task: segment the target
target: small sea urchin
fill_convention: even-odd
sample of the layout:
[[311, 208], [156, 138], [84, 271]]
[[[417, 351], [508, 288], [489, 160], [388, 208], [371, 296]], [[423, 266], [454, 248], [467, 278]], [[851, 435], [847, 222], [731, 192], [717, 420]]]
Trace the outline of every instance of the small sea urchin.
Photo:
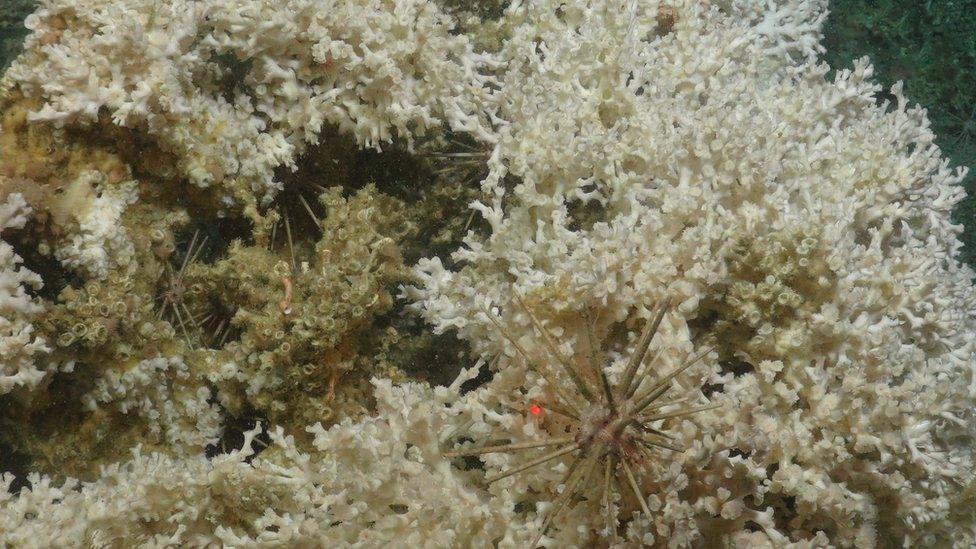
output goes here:
[[535, 449], [556, 447], [550, 451], [487, 478], [488, 484], [546, 464], [568, 455], [573, 456], [559, 483], [564, 488], [547, 515], [531, 546], [535, 547], [562, 510], [574, 499], [584, 497], [596, 484], [607, 523], [608, 535], [615, 537], [617, 530], [615, 502], [626, 491], [632, 492], [645, 516], [651, 514], [640, 486], [645, 465], [656, 451], [683, 452], [676, 441], [662, 427], [662, 421], [713, 409], [719, 405], [688, 405], [692, 397], [666, 398], [676, 377], [699, 361], [709, 350], [687, 356], [677, 368], [663, 376], [655, 376], [652, 366], [660, 355], [656, 355], [642, 368], [651, 342], [669, 307], [667, 298], [658, 303], [646, 323], [624, 370], [615, 383], [611, 383], [606, 366], [602, 366], [591, 324], [589, 332], [591, 353], [584, 362], [588, 371], [576, 368], [558, 349], [553, 336], [517, 295], [518, 302], [528, 315], [546, 350], [558, 365], [558, 369], [532, 360], [528, 351], [489, 312], [489, 317], [501, 333], [525, 360], [529, 368], [544, 378], [554, 394], [553, 401], [545, 404], [545, 408], [566, 420], [568, 434], [542, 440], [468, 448], [450, 453], [450, 457], [471, 456], [500, 452], [513, 453]]
[[199, 231], [195, 231], [177, 269], [169, 262], [165, 262], [165, 273], [161, 282], [162, 286], [156, 298], [159, 305], [155, 318], [168, 320], [174, 328], [179, 327], [183, 334], [184, 338], [189, 345], [200, 329], [200, 321], [203, 315], [192, 311], [187, 304], [186, 294], [190, 291], [185, 278], [187, 267], [197, 260], [208, 238], [199, 239]]

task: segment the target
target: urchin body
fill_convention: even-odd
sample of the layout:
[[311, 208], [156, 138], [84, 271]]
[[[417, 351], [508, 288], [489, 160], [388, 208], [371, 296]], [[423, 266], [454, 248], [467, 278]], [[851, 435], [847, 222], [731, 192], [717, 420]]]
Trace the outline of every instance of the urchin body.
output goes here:
[[584, 453], [596, 452], [609, 455], [613, 454], [630, 458], [637, 458], [637, 449], [636, 428], [629, 424], [620, 413], [602, 406], [592, 406], [582, 414], [576, 437], [576, 441]]

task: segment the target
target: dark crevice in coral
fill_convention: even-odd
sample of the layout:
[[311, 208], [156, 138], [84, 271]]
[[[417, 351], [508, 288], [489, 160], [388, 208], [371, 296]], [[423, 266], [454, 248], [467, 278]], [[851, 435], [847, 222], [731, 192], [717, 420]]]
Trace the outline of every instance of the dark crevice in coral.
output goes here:
[[[110, 151], [117, 155], [129, 168], [136, 179], [158, 183], [162, 183], [161, 179], [169, 179], [175, 177], [177, 164], [175, 156], [164, 151], [163, 147], [157, 142], [145, 128], [131, 128], [119, 126], [113, 122], [111, 112], [104, 106], [98, 113], [98, 123], [90, 125], [71, 126], [65, 129], [65, 138], [73, 142], [84, 143], [86, 147]], [[178, 194], [174, 192], [174, 198], [185, 192], [181, 184]], [[157, 185], [161, 188], [166, 185]]]
[[313, 246], [322, 236], [321, 222], [328, 213], [319, 198], [325, 187], [303, 180], [301, 184], [287, 185], [275, 198], [267, 210], [276, 212], [279, 218], [273, 230], [273, 234], [270, 238], [269, 246], [273, 248], [292, 246], [303, 248], [307, 246]]
[[[221, 79], [216, 83], [220, 90], [221, 96], [229, 103], [234, 104], [244, 85], [245, 78], [252, 68], [254, 63], [254, 59], [247, 59], [243, 60], [239, 59], [232, 53], [222, 53], [211, 56], [211, 61], [221, 70]], [[204, 76], [199, 80], [207, 80]]]
[[201, 333], [203, 337], [202, 343], [206, 348], [218, 350], [223, 349], [229, 344], [240, 340], [242, 333], [240, 329], [232, 325], [231, 322], [236, 312], [217, 300], [212, 299], [207, 302], [207, 316], [200, 323]]
[[763, 532], [764, 530], [761, 525], [753, 521], [746, 521], [743, 526], [745, 531], [750, 532]]
[[22, 229], [11, 229], [4, 231], [3, 238], [13, 249], [16, 254], [22, 258], [22, 267], [40, 276], [43, 282], [43, 287], [36, 289], [30, 286], [26, 286], [27, 293], [48, 301], [53, 301], [64, 288], [71, 287], [78, 288], [85, 282], [77, 273], [63, 268], [58, 260], [54, 257], [53, 252], [43, 253], [41, 243], [37, 238], [45, 232], [35, 220], [29, 220]]
[[16, 495], [22, 488], [31, 486], [26, 476], [32, 469], [32, 462], [29, 455], [18, 450], [9, 444], [0, 441], [0, 474], [11, 474], [14, 478], [9, 487], [9, 492]]
[[724, 384], [718, 384], [706, 383], [702, 385], [701, 390], [703, 394], [706, 398], [710, 399], [713, 395], [722, 393], [724, 389]]
[[[390, 312], [374, 319], [374, 327], [379, 331], [391, 328], [395, 329], [399, 337], [393, 353], [387, 353], [388, 358], [394, 365], [413, 379], [422, 379], [435, 386], [448, 386], [456, 379], [462, 368], [469, 368], [473, 363], [469, 346], [466, 341], [458, 339], [454, 333], [434, 334], [422, 319], [406, 310], [406, 302], [400, 299]], [[487, 368], [483, 366], [479, 384], [491, 378], [482, 378]], [[475, 381], [471, 380], [462, 385], [462, 391], [468, 392], [464, 388]]]
[[773, 520], [776, 526], [777, 531], [784, 532], [790, 532], [792, 529], [790, 525], [797, 517], [796, 500], [796, 496], [782, 496], [778, 498], [772, 498], [770, 504], [773, 508]]
[[[232, 242], [237, 241], [244, 241], [248, 239], [251, 231], [249, 223], [238, 218], [221, 218], [206, 221], [195, 219], [187, 226], [175, 232], [174, 237], [177, 246], [169, 259], [174, 266], [179, 268], [187, 254], [192, 253], [194, 262], [210, 265], [224, 257]], [[193, 249], [189, 248], [193, 243]]]
[[245, 433], [254, 429], [259, 422], [262, 424], [263, 430], [254, 438], [251, 447], [255, 454], [246, 460], [248, 462], [262, 452], [270, 444], [271, 440], [265, 427], [269, 423], [261, 417], [253, 409], [246, 409], [241, 416], [226, 416], [220, 438], [216, 443], [206, 446], [205, 455], [208, 459], [242, 449], [245, 439]]
[[729, 452], [729, 457], [736, 457], [747, 458], [751, 455], [751, 451], [745, 451], [738, 448], [732, 448]]
[[596, 223], [603, 222], [607, 220], [607, 210], [601, 203], [595, 200], [576, 200], [571, 202], [568, 209], [568, 213], [570, 220], [568, 228], [574, 231], [590, 231]]
[[[465, 207], [471, 198], [462, 183], [435, 177], [427, 160], [399, 142], [384, 145], [383, 150], [360, 149], [354, 140], [330, 126], [321, 133], [318, 145], [311, 146], [296, 162], [297, 168], [278, 168], [275, 177], [284, 187], [267, 206], [261, 209], [263, 215], [274, 212], [282, 218], [273, 229], [273, 247], [294, 247], [297, 254], [324, 237], [318, 223], [330, 214], [318, 199], [326, 188], [341, 186], [347, 196], [373, 185], [378, 192], [402, 202], [407, 224], [403, 235], [397, 243], [405, 264], [410, 265], [425, 256], [449, 257], [449, 250], [459, 247], [463, 230], [479, 224]], [[433, 335], [421, 319], [406, 310], [406, 303], [401, 300], [388, 312], [372, 320], [374, 334], [395, 334], [394, 341], [379, 351], [384, 358], [373, 361], [386, 362], [415, 379], [423, 379], [435, 385], [448, 385], [470, 361], [468, 345], [453, 335]], [[466, 148], [475, 146], [459, 137], [453, 138]]]
[[276, 233], [276, 243], [280, 245], [286, 242], [287, 234], [284, 223], [287, 218], [293, 241], [306, 242], [316, 242], [323, 234], [317, 223], [329, 214], [319, 200], [319, 196], [328, 188], [339, 186], [349, 189], [352, 171], [359, 153], [355, 142], [349, 137], [342, 134], [335, 127], [328, 127], [319, 134], [319, 144], [312, 145], [296, 159], [296, 168], [281, 166], [275, 170], [274, 180], [281, 183], [281, 188], [270, 202], [259, 209], [263, 216], [275, 211], [280, 218]]
[[463, 464], [459, 469], [467, 471], [476, 470], [485, 470], [485, 465], [483, 461], [477, 456], [464, 456], [457, 458]]
[[407, 208], [409, 219], [416, 228], [401, 244], [401, 250], [406, 264], [411, 265], [423, 257], [439, 256], [448, 268], [455, 266], [449, 252], [460, 247], [462, 237], [469, 231], [485, 232], [488, 224], [467, 205], [481, 196], [479, 182], [487, 172], [483, 150], [467, 136], [450, 134], [446, 137], [447, 143], [433, 141], [426, 143], [422, 151], [411, 152], [398, 142], [383, 151], [363, 150], [358, 152], [349, 183], [354, 190], [371, 183], [376, 184], [377, 190], [404, 202]]
[[719, 299], [710, 297], [702, 302], [698, 310], [698, 315], [688, 321], [689, 328], [693, 335], [698, 334], [707, 334], [713, 331], [717, 323], [721, 318], [719, 313], [716, 309]]
[[474, 390], [489, 382], [493, 377], [493, 373], [487, 364], [483, 364], [480, 368], [477, 376], [461, 384], [460, 390], [462, 395]]
[[[476, 470], [485, 471], [485, 465], [478, 455], [465, 455], [463, 456], [458, 456], [453, 459], [454, 466], [461, 470], [467, 471]], [[455, 444], [460, 445], [470, 444], [475, 442], [475, 440], [466, 436], [459, 436], [454, 441]]]
[[342, 133], [335, 126], [327, 126], [319, 134], [317, 143], [309, 145], [306, 149], [295, 161], [295, 167], [281, 166], [275, 169], [274, 178], [283, 185], [282, 191], [277, 194], [287, 193], [296, 188], [306, 191], [317, 186], [327, 187], [346, 186], [350, 180], [350, 174], [360, 150], [352, 138]]
[[512, 0], [444, 0], [440, 4], [447, 12], [452, 14], [461, 21], [473, 15], [482, 21], [488, 22], [500, 19]]
[[[422, 144], [423, 152], [410, 151], [405, 143], [398, 141], [384, 145], [382, 150], [360, 149], [354, 140], [330, 126], [319, 135], [319, 144], [310, 147], [296, 160], [296, 168], [280, 167], [275, 171], [275, 180], [282, 182], [282, 188], [270, 204], [260, 210], [265, 214], [273, 210], [289, 219], [294, 240], [316, 240], [322, 235], [312, 216], [321, 218], [328, 214], [317, 199], [323, 188], [342, 186], [347, 196], [372, 184], [381, 193], [403, 202], [405, 212], [413, 228], [399, 244], [405, 263], [413, 264], [422, 257], [438, 256], [451, 265], [450, 251], [458, 247], [465, 232], [469, 230], [486, 231], [486, 223], [466, 206], [481, 194], [478, 183], [487, 170], [483, 159], [477, 158], [479, 146], [466, 136], [448, 134], [449, 145], [432, 141]], [[468, 157], [436, 156], [443, 152], [450, 154], [474, 154], [476, 158]], [[277, 231], [279, 240], [284, 238], [284, 227], [281, 223]]]
[[379, 191], [409, 203], [419, 199], [419, 195], [425, 192], [424, 188], [429, 181], [430, 175], [421, 162], [405, 148], [393, 144], [384, 150], [366, 149], [357, 152], [350, 175], [349, 186], [353, 189], [357, 190], [371, 183], [375, 184]]
[[[81, 396], [94, 389], [94, 380], [99, 377], [93, 366], [85, 362], [77, 362], [71, 372], [61, 372], [51, 375], [49, 383], [41, 390], [33, 391], [30, 402], [18, 402], [8, 395], [0, 398], [0, 444], [9, 446], [29, 460], [28, 467], [31, 471], [38, 471], [63, 479], [67, 477], [84, 477], [86, 470], [85, 456], [95, 447], [108, 447], [117, 443], [110, 435], [112, 430], [85, 433], [81, 430], [91, 413], [82, 407]], [[81, 439], [87, 448], [74, 447]]]
[[754, 371], [755, 367], [751, 364], [735, 357], [732, 357], [728, 359], [720, 361], [721, 373], [732, 373], [736, 378]]

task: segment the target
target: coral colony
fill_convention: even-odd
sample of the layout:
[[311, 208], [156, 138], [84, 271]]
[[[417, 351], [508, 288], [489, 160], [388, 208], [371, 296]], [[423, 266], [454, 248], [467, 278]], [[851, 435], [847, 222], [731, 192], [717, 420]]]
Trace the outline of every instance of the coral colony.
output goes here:
[[895, 87], [881, 90], [866, 59], [832, 73], [818, 59], [827, 0], [539, 0], [473, 4], [422, 0], [43, 0], [26, 22], [32, 34], [0, 81], [0, 543], [7, 547], [972, 547], [976, 542], [976, 336], [975, 272], [958, 262], [961, 228], [949, 221], [966, 171], [949, 169], [922, 110]]

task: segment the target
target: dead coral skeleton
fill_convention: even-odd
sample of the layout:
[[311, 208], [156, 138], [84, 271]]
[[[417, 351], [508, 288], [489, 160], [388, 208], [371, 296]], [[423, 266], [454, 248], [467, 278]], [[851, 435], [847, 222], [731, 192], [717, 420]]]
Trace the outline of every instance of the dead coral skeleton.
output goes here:
[[642, 369], [649, 346], [669, 307], [667, 298], [658, 303], [644, 327], [624, 372], [616, 384], [611, 383], [600, 358], [591, 323], [588, 331], [591, 353], [584, 362], [589, 371], [579, 370], [558, 349], [552, 334], [516, 294], [517, 301], [529, 316], [546, 349], [570, 383], [561, 383], [554, 368], [531, 359], [529, 353], [501, 323], [488, 313], [495, 326], [525, 360], [529, 368], [544, 378], [554, 393], [553, 401], [545, 404], [545, 408], [566, 419], [570, 434], [535, 441], [477, 447], [447, 453], [449, 457], [472, 456], [491, 453], [513, 453], [534, 449], [556, 447], [546, 453], [486, 478], [488, 484], [547, 464], [569, 454], [573, 457], [559, 483], [564, 488], [547, 515], [531, 546], [535, 547], [553, 522], [572, 500], [584, 497], [594, 486], [598, 489], [609, 535], [616, 537], [617, 527], [616, 503], [629, 489], [646, 517], [651, 514], [641, 488], [645, 464], [659, 451], [684, 452], [658, 422], [717, 408], [718, 404], [688, 405], [693, 397], [666, 398], [675, 379], [709, 353], [710, 348], [686, 357], [678, 368], [656, 379], [652, 367], [659, 353]]

